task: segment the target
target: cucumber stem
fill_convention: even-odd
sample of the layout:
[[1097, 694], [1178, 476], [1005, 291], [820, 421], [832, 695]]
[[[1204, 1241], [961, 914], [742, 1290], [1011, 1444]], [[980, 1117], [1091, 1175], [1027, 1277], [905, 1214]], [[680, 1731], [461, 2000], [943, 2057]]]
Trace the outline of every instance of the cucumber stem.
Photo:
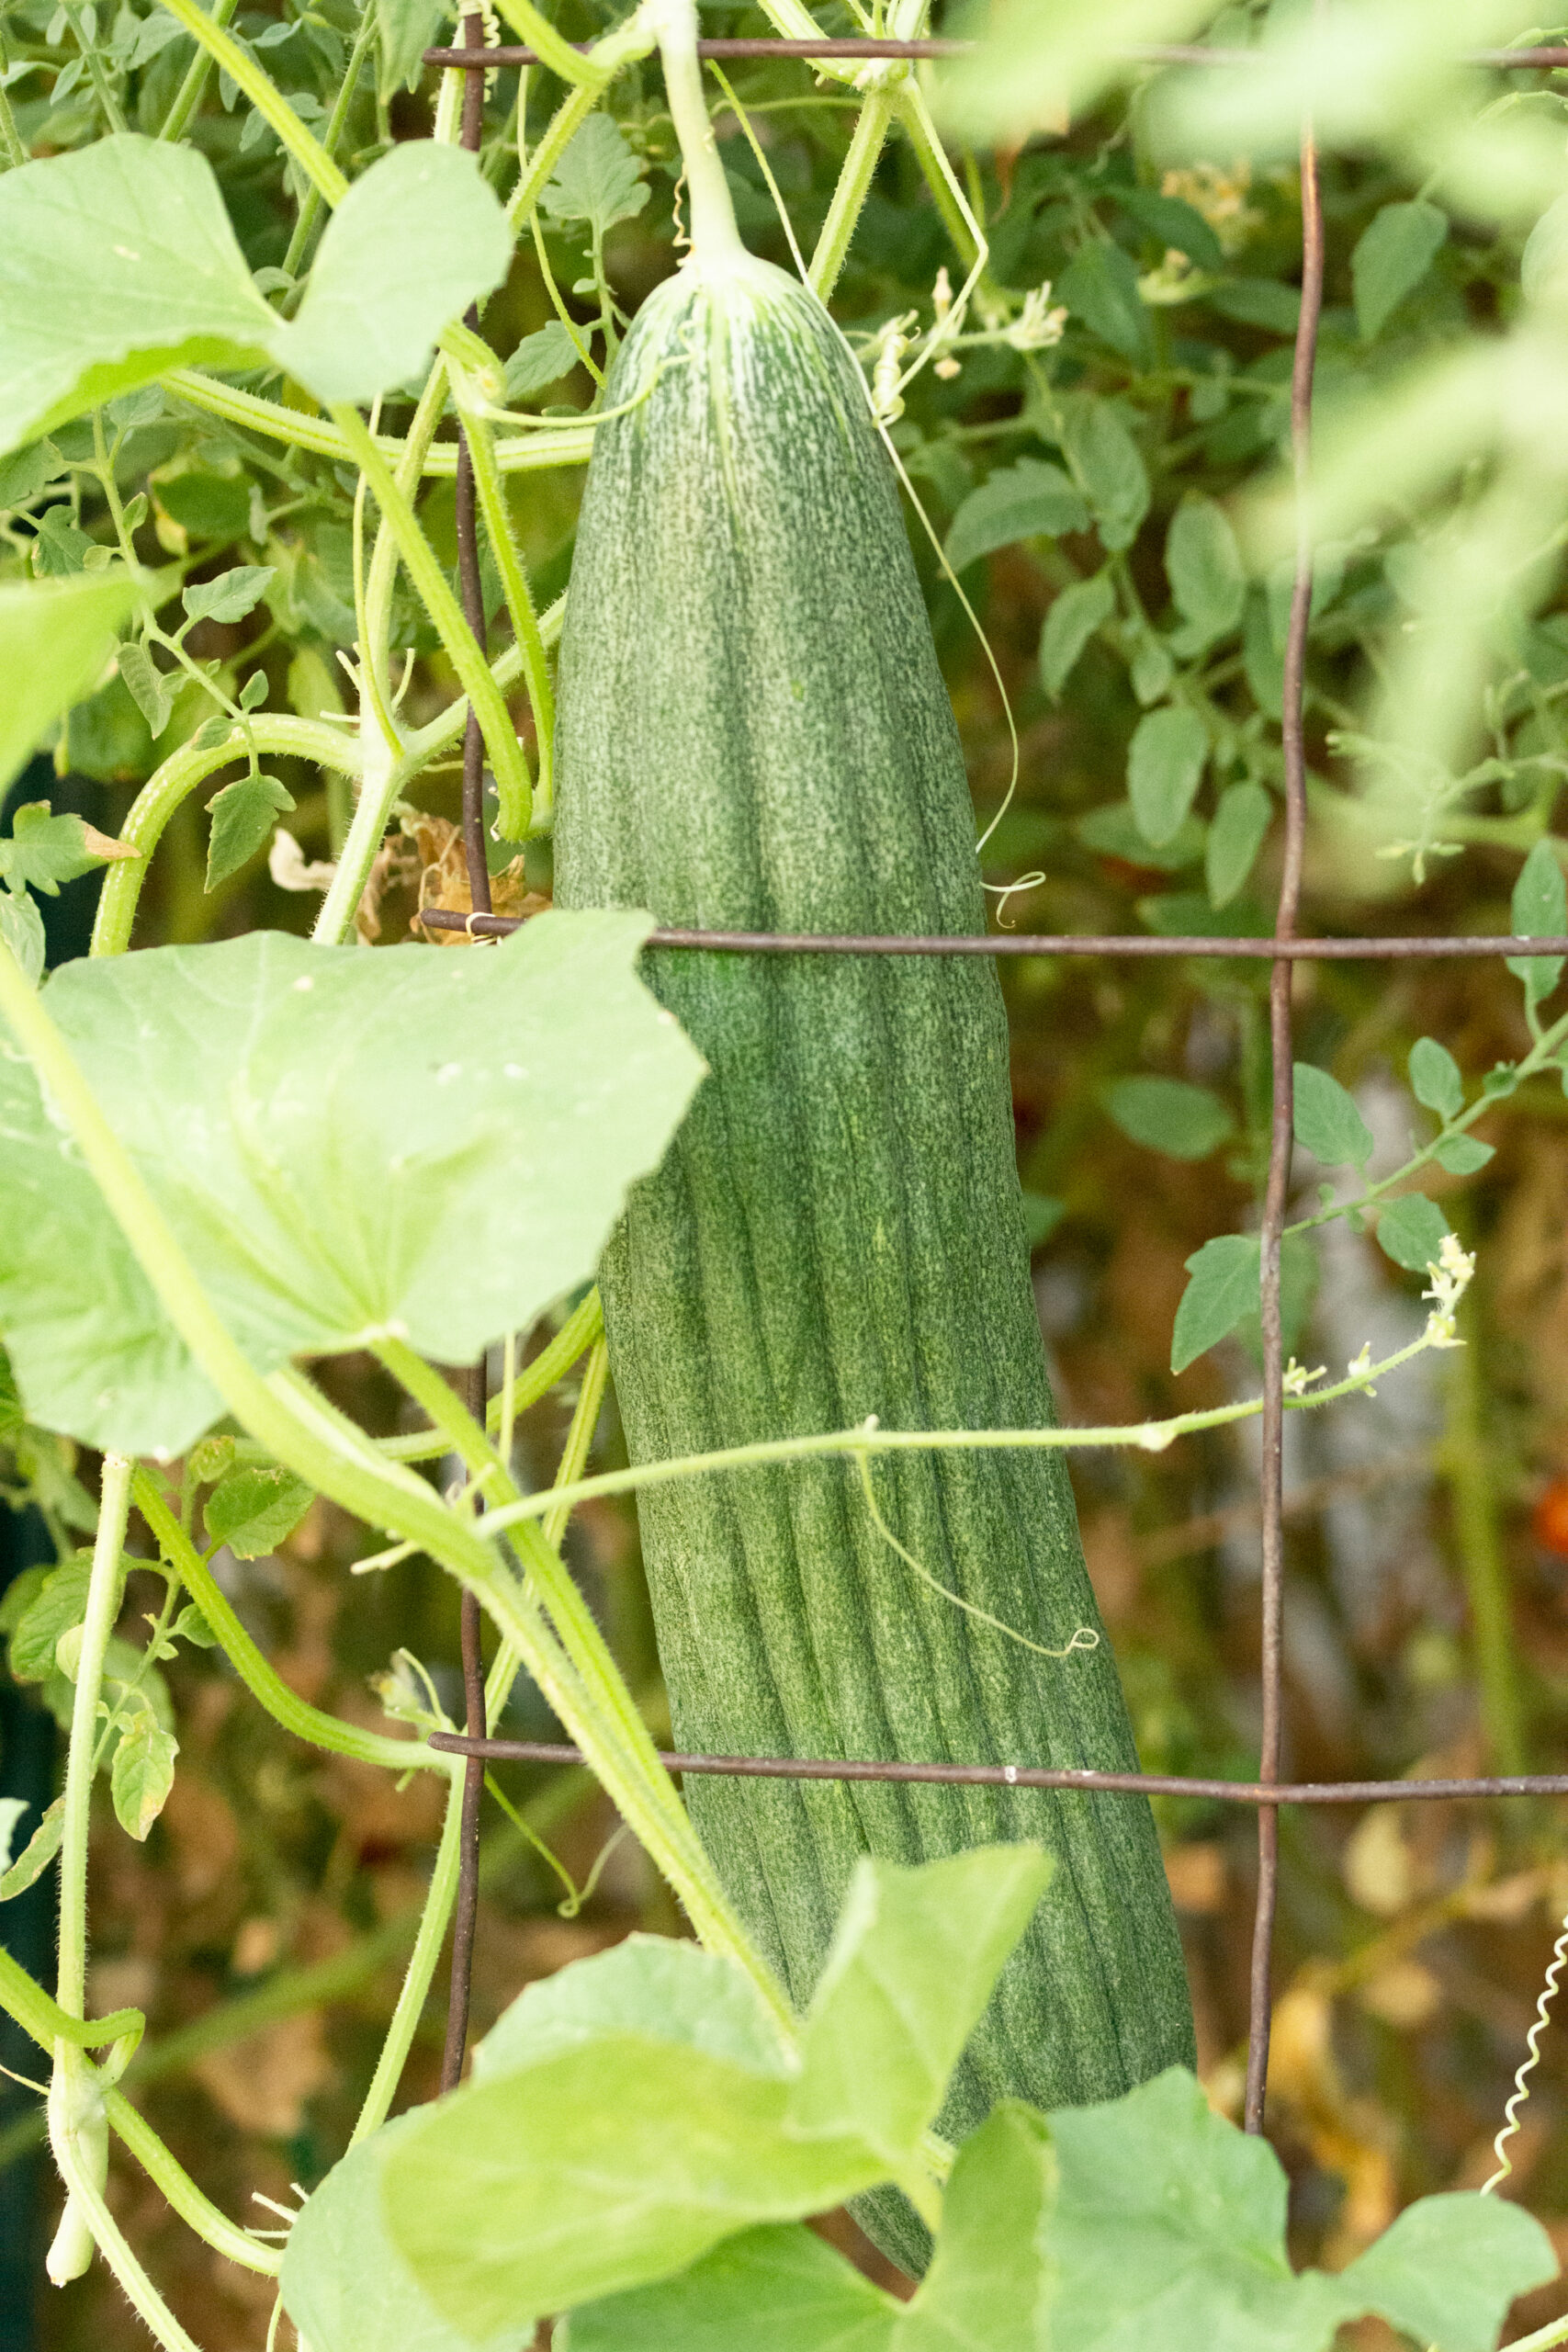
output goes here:
[[656, 35], [661, 56], [671, 112], [682, 153], [691, 209], [691, 259], [702, 267], [724, 267], [745, 255], [704, 94], [697, 49], [698, 24], [694, 0], [651, 0], [645, 20]]

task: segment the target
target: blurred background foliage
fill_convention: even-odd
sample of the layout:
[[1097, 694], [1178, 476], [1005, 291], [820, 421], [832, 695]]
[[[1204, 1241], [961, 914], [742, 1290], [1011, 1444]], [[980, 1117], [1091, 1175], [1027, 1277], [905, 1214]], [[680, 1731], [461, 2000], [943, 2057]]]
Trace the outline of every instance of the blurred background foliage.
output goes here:
[[[1345, 0], [1335, 7], [997, 0], [991, 49], [932, 85], [990, 258], [961, 339], [933, 345], [891, 433], [931, 527], [910, 529], [975, 786], [1003, 922], [1038, 931], [1253, 933], [1270, 927], [1280, 834], [1280, 698], [1291, 526], [1280, 505], [1303, 229], [1294, 145], [1304, 96], [1325, 140], [1326, 294], [1318, 363], [1319, 543], [1306, 708], [1311, 802], [1304, 929], [1502, 933], [1530, 847], [1568, 862], [1557, 812], [1568, 756], [1568, 75], [1466, 67], [1470, 47], [1564, 36], [1497, 0]], [[1499, 1100], [1476, 1131], [1493, 1156], [1431, 1186], [1478, 1262], [1463, 1350], [1288, 1429], [1287, 1773], [1312, 1778], [1568, 1766], [1568, 1102], [1551, 1073]], [[313, 2181], [342, 2149], [412, 1935], [434, 1827], [430, 1792], [300, 1751], [251, 1705], [213, 1653], [183, 1651], [168, 1674], [182, 1741], [175, 1793], [144, 1847], [107, 1827], [96, 1857], [93, 2006], [147, 2008], [141, 2093], [181, 2160], [230, 2211]], [[1568, 1888], [1561, 1807], [1515, 1803], [1286, 1815], [1271, 2107], [1302, 2258], [1348, 2258], [1416, 2193], [1481, 2183]], [[1258, 1371], [1242, 1340], [1170, 1374], [1170, 1326], [1193, 1252], [1257, 1218], [1269, 1120], [1265, 970], [1201, 958], [1004, 963], [1037, 1295], [1068, 1419], [1134, 1421], [1250, 1391]], [[1248, 1775], [1257, 1762], [1258, 1583], [1253, 1431], [1075, 1464], [1086, 1544], [1148, 1769]], [[119, 416], [118, 487], [145, 498], [138, 548], [197, 581], [240, 562], [273, 568], [265, 600], [239, 622], [199, 621], [187, 650], [276, 710], [341, 708], [339, 651], [352, 643], [352, 478], [154, 396]], [[44, 156], [185, 106], [255, 270], [300, 269], [296, 191], [271, 133], [164, 14], [125, 0], [6, 0], [1, 86], [17, 150]], [[669, 1902], [583, 1777], [510, 1771], [489, 1815], [475, 2010], [481, 2030], [519, 1984], [639, 1926], [676, 1931]], [[456, 1598], [424, 1562], [352, 1579], [358, 1532], [320, 1502], [273, 1556], [220, 1560], [227, 1589], [288, 1680], [316, 1703], [379, 1723], [375, 1679], [404, 1646], [457, 1704]], [[1428, 1134], [1405, 1071], [1416, 1038], [1443, 1040], [1472, 1085], [1531, 1041], [1520, 983], [1491, 963], [1297, 966], [1297, 1051], [1354, 1092], [1383, 1173]], [[232, 26], [318, 130], [354, 72], [339, 153], [350, 174], [432, 123], [435, 82], [417, 58], [450, 20], [424, 0], [384, 0], [373, 41], [346, 0], [239, 7]], [[744, 64], [712, 96], [747, 240], [788, 266], [771, 179], [807, 252], [822, 223], [860, 101], [797, 63]], [[1254, 1870], [1250, 1813], [1171, 1803], [1160, 1809], [1213, 2098], [1237, 2109]], [[614, 88], [625, 167], [652, 193], [604, 229], [547, 204], [543, 243], [578, 322], [632, 310], [672, 266], [673, 138], [654, 67]], [[928, 335], [968, 265], [909, 142], [895, 134], [863, 212], [834, 309], [869, 364], [890, 322]], [[208, 715], [197, 685], [149, 714], [114, 677], [10, 796], [78, 808], [112, 833], [139, 785]], [[1420, 1329], [1419, 1284], [1340, 1221], [1293, 1262], [1297, 1354], [1336, 1367]], [[307, 925], [315, 902], [255, 853], [211, 889], [199, 799], [170, 827], [143, 900], [140, 944]], [[109, 537], [86, 426], [0, 462], [0, 570], [70, 572]], [[263, 2345], [271, 2295], [195, 2243], [130, 2169], [113, 2173], [121, 2222], [209, 2352]], [[13, 2267], [0, 2343], [109, 2352], [137, 2332], [99, 2270], [29, 2312], [25, 2202], [37, 2103], [7, 2085], [4, 2138]], [[590, 400], [527, 242], [482, 322], [520, 397], [570, 411]], [[370, 932], [398, 939], [421, 896], [457, 904], [456, 770], [432, 771], [383, 861]], [[77, 1543], [91, 1464], [3, 1419], [13, 1566]], [[570, 1555], [658, 1721], [657, 1669], [630, 1510], [580, 1512]], [[1568, 2025], [1551, 2036], [1516, 2150], [1515, 2188], [1568, 2245]], [[581, 472], [514, 475], [509, 491], [542, 605], [566, 585]], [[34, 1685], [5, 1692], [6, 1787], [47, 1795], [49, 1714]], [[331, 856], [348, 813], [312, 769], [276, 763], [304, 860]], [[1107, 70], [1096, 47], [1166, 39], [1263, 51], [1256, 68]], [[488, 94], [483, 167], [504, 194], [515, 174], [518, 76], [500, 74]], [[455, 685], [408, 607], [406, 716], [429, 718]], [[531, 1414], [520, 1438], [530, 1484], [551, 1475], [571, 1391]], [[51, 907], [52, 960], [83, 952], [89, 878]], [[15, 1947], [42, 1966], [49, 1925], [36, 1898], [0, 1916]], [[374, 1426], [393, 1410], [372, 1366], [334, 1375]], [[441, 2019], [430, 2018], [404, 2098], [434, 2089]], [[422, 516], [452, 558], [451, 485], [427, 485]], [[534, 74], [523, 129], [536, 138], [559, 92]], [[562, 29], [586, 39], [614, 12], [562, 0]], [[710, 31], [769, 30], [751, 7], [713, 5]], [[519, 888], [548, 892], [548, 843], [533, 844]], [[1557, 2288], [1516, 2316], [1520, 2332], [1564, 2307]], [[549, 1728], [525, 1690], [511, 1725]], [[612, 1403], [596, 1458], [618, 1457]], [[134, 1579], [121, 1631], [142, 1633]]]

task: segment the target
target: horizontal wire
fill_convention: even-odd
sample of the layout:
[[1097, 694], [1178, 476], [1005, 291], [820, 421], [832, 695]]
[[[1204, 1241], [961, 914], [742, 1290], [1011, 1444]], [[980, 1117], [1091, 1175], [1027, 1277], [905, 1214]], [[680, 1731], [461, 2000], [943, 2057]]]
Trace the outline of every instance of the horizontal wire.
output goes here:
[[[978, 44], [958, 40], [886, 40], [863, 38], [792, 40], [742, 37], [703, 40], [697, 43], [699, 56], [716, 59], [923, 59], [961, 55], [972, 51]], [[1228, 67], [1258, 66], [1270, 62], [1267, 50], [1146, 44], [1127, 47], [1112, 52], [1120, 62], [1143, 64]], [[448, 47], [426, 49], [423, 60], [427, 65], [472, 70], [537, 64], [537, 52], [529, 47], [511, 45], [487, 49]], [[1568, 70], [1568, 45], [1469, 51], [1455, 62], [1494, 69]], [[590, 44], [575, 43], [572, 48], [586, 53]]]
[[[1304, 1804], [1568, 1795], [1568, 1774], [1489, 1778], [1263, 1783], [1165, 1775], [1018, 1766], [751, 1757], [660, 1750], [660, 1760], [671, 1772], [773, 1779], [1049, 1789], [1091, 1793], [1183, 1796], [1254, 1805]], [[582, 1752], [574, 1746], [435, 1732], [428, 1735], [427, 1746], [443, 1752], [482, 1756], [486, 1760], [564, 1765], [582, 1762]]]
[[[1568, 936], [1453, 935], [1289, 938], [1190, 935], [998, 933], [973, 936], [805, 934], [667, 928], [653, 930], [645, 943], [649, 947], [705, 952], [919, 956], [1213, 956], [1263, 960], [1371, 960], [1418, 958], [1568, 957]], [[415, 918], [423, 927], [484, 937], [505, 937], [529, 919], [425, 908]]]

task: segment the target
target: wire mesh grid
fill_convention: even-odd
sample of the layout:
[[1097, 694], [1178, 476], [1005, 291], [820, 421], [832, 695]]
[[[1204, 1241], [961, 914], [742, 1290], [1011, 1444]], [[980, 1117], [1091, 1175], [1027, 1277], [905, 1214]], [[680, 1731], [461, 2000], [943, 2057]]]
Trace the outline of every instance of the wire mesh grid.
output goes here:
[[[1260, 1233], [1262, 1363], [1260, 1758], [1256, 1781], [937, 1762], [738, 1756], [660, 1750], [660, 1760], [674, 1773], [825, 1781], [1001, 1786], [1107, 1795], [1180, 1796], [1254, 1806], [1258, 1811], [1258, 1869], [1251, 1945], [1245, 2129], [1262, 2132], [1270, 2030], [1270, 1968], [1279, 1879], [1280, 1806], [1568, 1795], [1568, 1774], [1326, 1782], [1283, 1781], [1283, 1351], [1280, 1267], [1292, 1150], [1292, 972], [1296, 961], [1564, 956], [1568, 938], [1488, 935], [1304, 937], [1298, 933], [1305, 824], [1304, 673], [1314, 563], [1307, 495], [1316, 344], [1323, 306], [1324, 222], [1315, 135], [1307, 121], [1301, 135], [1302, 299], [1291, 382], [1291, 447], [1298, 516], [1283, 674], [1285, 842], [1275, 927], [1269, 938], [1010, 933], [965, 938], [653, 930], [650, 950], [791, 955], [1208, 956], [1267, 960], [1272, 1078], [1269, 1150]], [[464, 2059], [478, 1885], [479, 1804], [487, 1760], [566, 1765], [583, 1760], [575, 1746], [486, 1736], [478, 1600], [466, 1593], [461, 1616], [467, 1730], [429, 1736], [431, 1746], [468, 1758], [443, 2088], [457, 2083]], [[517, 929], [519, 920], [492, 914], [482, 829], [482, 737], [470, 711], [465, 739], [463, 811], [472, 910], [423, 910], [423, 927], [496, 938]], [[740, 39], [701, 40], [699, 54], [718, 59], [923, 59], [956, 54], [973, 44], [950, 40]], [[527, 47], [484, 47], [480, 16], [463, 17], [460, 47], [427, 49], [426, 65], [466, 72], [460, 136], [471, 150], [480, 144], [482, 72], [538, 62]], [[459, 440], [457, 511], [459, 575], [467, 615], [482, 649], [484, 635], [471, 466]], [[1244, 68], [1258, 57], [1247, 50], [1146, 45], [1117, 52], [1129, 64]], [[1464, 61], [1480, 68], [1568, 71], [1568, 45], [1475, 51]], [[483, 1364], [468, 1374], [483, 1412]]]

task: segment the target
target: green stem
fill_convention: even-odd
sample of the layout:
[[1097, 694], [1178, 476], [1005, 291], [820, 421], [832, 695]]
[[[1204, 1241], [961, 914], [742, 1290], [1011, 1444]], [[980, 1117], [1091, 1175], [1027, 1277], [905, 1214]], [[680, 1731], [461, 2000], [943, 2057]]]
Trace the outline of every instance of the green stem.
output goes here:
[[[347, 465], [353, 459], [347, 443], [329, 421], [262, 399], [189, 369], [171, 369], [160, 379], [167, 394], [243, 428]], [[502, 438], [497, 445], [497, 462], [503, 473], [538, 471], [587, 463], [592, 453], [592, 426], [564, 426]], [[446, 442], [431, 446], [422, 465], [424, 476], [449, 479], [456, 473], [457, 443]], [[405, 445], [392, 436], [377, 437], [377, 447], [394, 464], [400, 458]]]
[[58, 2004], [72, 2017], [85, 2018], [86, 1932], [87, 1855], [94, 1756], [97, 1739], [97, 1713], [107, 1646], [120, 1608], [122, 1556], [133, 1467], [128, 1457], [111, 1453], [104, 1456], [99, 1511], [76, 1676], [64, 1790], [63, 1827], [60, 1860]]
[[611, 79], [627, 65], [648, 55], [655, 44], [643, 10], [639, 8], [593, 47], [585, 57], [575, 57], [578, 83], [556, 113], [523, 173], [507, 206], [508, 220], [514, 225], [531, 211], [579, 127], [594, 107]]
[[330, 206], [336, 206], [347, 192], [348, 180], [282, 96], [276, 84], [214, 17], [204, 15], [194, 0], [162, 0], [162, 4], [190, 32], [203, 50], [226, 72], [277, 135], [285, 148]]
[[457, 1894], [461, 1852], [462, 1781], [455, 1775], [449, 1790], [440, 1842], [417, 1935], [394, 2013], [379, 2052], [377, 2066], [349, 2143], [352, 2147], [368, 2136], [386, 2120], [427, 2000]]
[[1483, 1424], [1484, 1398], [1474, 1300], [1465, 1302], [1470, 1343], [1458, 1351], [1450, 1369], [1447, 1397], [1447, 1426], [1439, 1457], [1451, 1490], [1455, 1537], [1467, 1594], [1483, 1729], [1492, 1771], [1506, 1776], [1528, 1771], [1523, 1705], [1517, 1674], [1510, 1593]]
[[85, 2226], [98, 2245], [129, 2301], [166, 2352], [200, 2352], [158, 2294], [107, 2209], [94, 2158], [91, 2126], [85, 2127], [77, 2107], [98, 2097], [92, 2087], [73, 2079], [86, 2064], [78, 2056], [58, 2078], [48, 2105], [51, 2146], [69, 2195], [69, 2201], [83, 2216]]
[[[378, 11], [374, 0], [367, 0], [322, 142], [324, 153], [335, 162], [337, 149], [377, 27]], [[321, 190], [314, 184], [308, 187], [281, 266], [289, 277], [297, 276], [322, 203]]]
[[[558, 1490], [581, 1476], [604, 1398], [607, 1379], [607, 1351], [602, 1336], [594, 1342], [554, 1481]], [[487, 1683], [486, 1715], [487, 1727], [492, 1732], [506, 1704], [520, 1661], [513, 1645], [504, 1641], [496, 1654]], [[558, 1549], [571, 1506], [563, 1502], [541, 1522], [545, 1540], [551, 1547]]]
[[[743, 1967], [786, 2033], [791, 2015], [771, 1971], [753, 1948], [694, 1832], [603, 1637], [559, 1560], [539, 1536], [518, 1545], [531, 1581], [521, 1586], [492, 1550], [490, 1527], [451, 1511], [415, 1479], [393, 1476], [399, 1465], [353, 1457], [301, 1409], [285, 1385], [259, 1375], [225, 1329], [140, 1171], [112, 1130], [40, 995], [33, 992], [7, 944], [0, 939], [0, 1017], [32, 1064], [173, 1326], [234, 1417], [297, 1476], [371, 1526], [422, 1547], [478, 1596], [503, 1636], [511, 1638], [551, 1705], [655, 1863], [670, 1880], [703, 1940]], [[446, 1400], [456, 1449], [467, 1459], [470, 1437], [488, 1456], [488, 1442], [437, 1375], [432, 1375]], [[547, 1589], [561, 1637], [551, 1629], [530, 1589]]]
[[437, 1753], [412, 1741], [373, 1734], [328, 1714], [301, 1699], [280, 1678], [250, 1636], [161, 1492], [154, 1474], [143, 1465], [136, 1471], [133, 1485], [135, 1501], [167, 1561], [200, 1611], [237, 1675], [263, 1708], [290, 1735], [322, 1749], [400, 1773], [436, 1763]]
[[[187, 70], [158, 136], [161, 141], [175, 141], [181, 138], [202, 99], [211, 67], [211, 58], [207, 50], [199, 46]], [[234, 12], [237, 0], [214, 0], [209, 22], [220, 30], [227, 26]]]
[[960, 194], [918, 88], [907, 85], [898, 93], [897, 110], [931, 194], [955, 249], [966, 267], [972, 269], [985, 258], [985, 245]]
[[[863, 1459], [882, 1453], [1033, 1450], [1124, 1447], [1163, 1453], [1178, 1438], [1260, 1416], [1264, 1406], [1259, 1398], [1140, 1424], [988, 1430], [884, 1430], [872, 1420], [859, 1429], [760, 1442], [700, 1454], [668, 1458], [545, 1489], [493, 1510], [484, 1521], [489, 1532], [509, 1532], [525, 1521], [539, 1520], [557, 1507], [667, 1484], [690, 1476], [834, 1456]], [[1387, 1358], [1333, 1385], [1285, 1396], [1286, 1410], [1310, 1410], [1374, 1388], [1376, 1383], [1438, 1343], [1426, 1332]]]
[[502, 840], [523, 840], [528, 830], [539, 831], [553, 807], [554, 695], [538, 617], [514, 536], [488, 422], [464, 401], [461, 377], [453, 378], [469, 447], [475, 484], [488, 539], [499, 571], [522, 662], [522, 672], [535, 726], [537, 749], [537, 775], [531, 806], [520, 808], [500, 806], [498, 830]]
[[[92, 1792], [97, 1747], [99, 1700], [107, 1645], [119, 1611], [122, 1589], [121, 1568], [132, 1465], [127, 1457], [110, 1453], [104, 1457], [98, 1517], [78, 1660], [66, 1769], [60, 1864], [57, 2005], [77, 2019], [85, 2016], [88, 1851]], [[73, 2037], [57, 2041], [49, 2099], [52, 2138], [70, 2145], [74, 2170], [61, 2166], [69, 2188], [64, 2210], [48, 2257], [48, 2276], [59, 2286], [84, 2274], [90, 2265], [94, 2241], [89, 2203], [78, 2190], [78, 2179], [101, 2190], [107, 2173], [107, 2129], [96, 2073]]]
[[497, 0], [500, 10], [525, 45], [533, 49], [539, 62], [570, 85], [598, 84], [592, 57], [577, 51], [529, 0]]
[[[590, 1290], [556, 1335], [516, 1378], [512, 1402], [514, 1419], [532, 1408], [603, 1335], [603, 1307], [597, 1287]], [[432, 1431], [375, 1441], [378, 1454], [407, 1463], [433, 1459], [448, 1450], [449, 1442], [444, 1431]], [[486, 1418], [487, 1430], [492, 1437], [502, 1430], [503, 1399], [499, 1394], [489, 1400]]]
[[[213, 772], [234, 762], [243, 746], [231, 741], [202, 748], [190, 741], [170, 755], [141, 788], [121, 827], [119, 838], [141, 853], [138, 860], [117, 860], [106, 870], [89, 951], [96, 956], [120, 954], [129, 948], [140, 897], [157, 842], [182, 803]], [[260, 715], [250, 720], [250, 732], [258, 751], [300, 758], [352, 775], [358, 773], [363, 756], [357, 737], [321, 721], [279, 715]]]
[[465, 617], [456, 595], [406, 497], [355, 407], [337, 403], [331, 411], [393, 533], [401, 560], [455, 667], [479, 723], [502, 802], [526, 810], [532, 801], [526, 765], [501, 691]]
[[107, 2121], [173, 2208], [202, 2239], [228, 2259], [262, 2275], [276, 2276], [281, 2267], [281, 2254], [250, 2237], [209, 2199], [146, 2120], [119, 2090], [111, 2088], [104, 2096]]
[[888, 92], [877, 90], [869, 95], [863, 106], [809, 267], [808, 283], [824, 302], [828, 300], [844, 266], [856, 222], [870, 188], [895, 112], [896, 101]]
[[126, 135], [129, 127], [96, 43], [88, 40], [82, 26], [75, 0], [62, 0], [62, 8], [83, 57], [111, 134]]
[[704, 91], [696, 45], [698, 31], [695, 0], [647, 0], [646, 17], [658, 38], [669, 105], [682, 158], [691, 211], [691, 259], [701, 266], [730, 266], [744, 254]]
[[[20, 136], [6, 88], [0, 83], [0, 170], [20, 167], [30, 160], [28, 150]], [[0, 38], [0, 70], [8, 62], [5, 42]]]

